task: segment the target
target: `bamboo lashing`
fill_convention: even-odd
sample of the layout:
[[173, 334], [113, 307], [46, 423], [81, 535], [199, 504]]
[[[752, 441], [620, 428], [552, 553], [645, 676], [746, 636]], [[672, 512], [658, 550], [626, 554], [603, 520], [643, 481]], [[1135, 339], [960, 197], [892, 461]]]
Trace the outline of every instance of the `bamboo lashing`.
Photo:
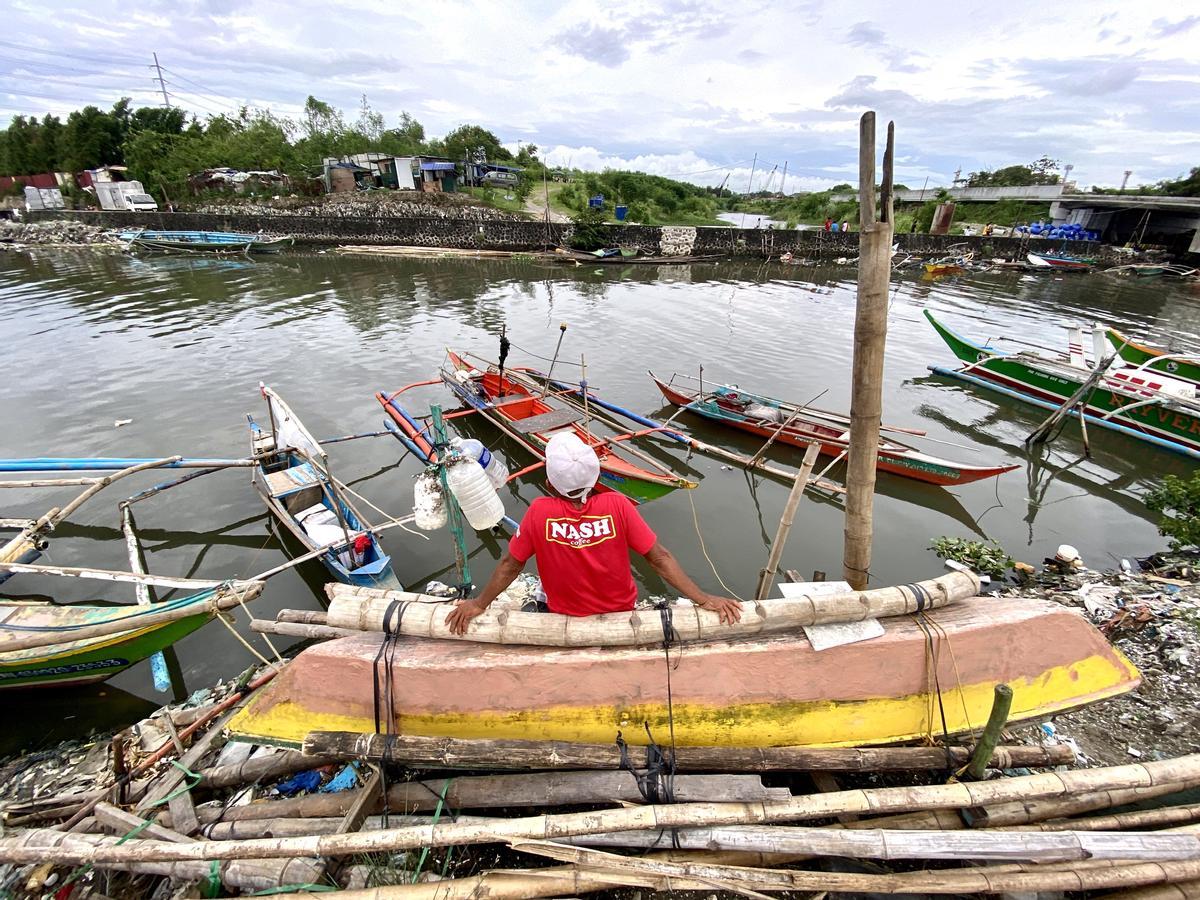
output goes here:
[[[335, 856], [394, 850], [527, 840], [540, 840], [617, 831], [802, 821], [832, 817], [839, 813], [878, 814], [926, 809], [964, 809], [993, 803], [1069, 796], [1077, 792], [1145, 786], [1193, 780], [1200, 776], [1200, 754], [1115, 767], [1056, 772], [979, 782], [911, 787], [869, 788], [750, 803], [709, 803], [669, 804], [510, 819], [488, 826], [444, 821], [427, 826], [391, 829], [375, 832], [295, 838], [177, 844], [133, 840], [121, 846], [97, 848], [37, 847], [41, 830], [31, 830], [18, 837], [0, 839], [0, 861], [17, 863], [96, 864], [120, 862], [124, 860], [159, 861]], [[1200, 877], [1199, 861], [1188, 877]]]
[[[395, 601], [409, 603], [398, 627], [400, 634], [441, 639], [541, 646], [593, 647], [650, 645], [663, 642], [664, 624], [656, 609], [578, 617], [514, 610], [486, 611], [471, 621], [466, 635], [454, 635], [444, 621], [453, 604], [442, 599], [403, 591], [389, 591], [334, 583], [325, 586], [330, 602], [327, 618], [328, 626], [368, 631], [382, 631], [388, 608]], [[909, 614], [922, 610], [934, 609], [978, 595], [979, 579], [970, 572], [954, 572], [916, 584], [816, 597], [773, 598], [761, 604], [742, 603], [742, 620], [729, 626], [721, 623], [718, 615], [690, 604], [672, 606], [672, 623], [678, 640], [707, 640], [771, 634], [795, 630], [806, 625], [825, 624]]]

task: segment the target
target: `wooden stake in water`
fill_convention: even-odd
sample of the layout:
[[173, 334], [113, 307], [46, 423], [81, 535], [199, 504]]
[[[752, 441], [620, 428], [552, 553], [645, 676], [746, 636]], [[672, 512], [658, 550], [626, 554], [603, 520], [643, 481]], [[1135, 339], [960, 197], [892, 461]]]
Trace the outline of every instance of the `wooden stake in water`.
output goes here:
[[590, 437], [590, 424], [589, 391], [587, 379], [586, 363], [585, 356], [581, 353], [581, 378], [580, 385], [582, 393], [582, 399], [585, 431]]
[[[128, 503], [121, 503], [122, 526], [130, 560], [131, 573], [139, 574], [148, 574], [144, 555], [136, 534], [136, 527], [131, 508]], [[162, 651], [158, 651], [151, 656], [151, 667], [154, 686], [160, 692], [165, 693], [171, 690], [171, 681], [166, 661]], [[144, 583], [137, 583], [135, 588], [138, 605], [152, 605], [155, 601], [151, 586]]]
[[795, 513], [820, 450], [820, 445], [814, 442], [809, 444], [787, 500], [769, 556], [766, 567], [761, 574], [755, 602], [762, 603], [774, 582], [774, 577], [778, 569], [787, 537], [795, 517]]
[[893, 230], [892, 185], [894, 150], [894, 125], [889, 123], [884, 157], [878, 221], [875, 203], [875, 113], [865, 112], [860, 121], [859, 182], [860, 221], [860, 247], [857, 304], [854, 339], [850, 437], [847, 465], [847, 494], [843, 568], [845, 580], [857, 591], [867, 588], [873, 529], [873, 500], [882, 410], [882, 382], [887, 320], [888, 285], [891, 271], [890, 254]]

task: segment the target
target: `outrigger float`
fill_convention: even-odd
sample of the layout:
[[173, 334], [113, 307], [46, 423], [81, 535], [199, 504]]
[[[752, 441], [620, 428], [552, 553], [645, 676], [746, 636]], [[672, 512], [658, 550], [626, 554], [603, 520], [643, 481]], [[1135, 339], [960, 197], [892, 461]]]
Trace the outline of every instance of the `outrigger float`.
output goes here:
[[1087, 365], [1082, 353], [1082, 332], [1076, 329], [1071, 353], [1065, 358], [1053, 358], [1029, 351], [1009, 353], [968, 340], [945, 326], [926, 309], [923, 313], [964, 366], [954, 369], [934, 365], [929, 367], [934, 373], [993, 390], [1043, 408], [1057, 411], [1077, 402], [1085, 422], [1118, 432], [1169, 450], [1200, 459], [1200, 403], [1193, 383], [1140, 367], [1112, 366], [1113, 355], [1103, 353], [1104, 335], [1093, 332], [1096, 348], [1094, 366]]
[[[741, 623], [721, 627], [715, 615], [683, 602], [672, 607], [669, 621], [655, 608], [581, 619], [552, 614], [490, 609], [472, 622], [465, 637], [452, 636], [443, 623], [451, 605], [418, 595], [333, 586], [329, 624], [377, 630], [388, 608], [405, 612], [390, 617], [393, 638], [372, 630], [305, 649], [231, 721], [230, 732], [241, 740], [298, 747], [310, 731], [374, 732], [386, 728], [402, 735], [610, 743], [621, 733], [631, 744], [665, 738], [672, 725], [679, 746], [846, 746], [893, 743], [980, 728], [988, 716], [995, 683], [1007, 683], [1015, 692], [1010, 721], [1035, 719], [1129, 691], [1141, 682], [1135, 667], [1079, 614], [1052, 603], [1022, 599], [974, 599], [979, 581], [968, 573], [953, 573], [927, 582], [861, 592], [744, 603]], [[858, 620], [882, 615], [883, 636], [817, 651], [799, 629], [805, 624]], [[683, 649], [666, 664], [661, 644], [665, 626], [676, 631]], [[392, 693], [377, 689], [388, 681], [403, 688]]]
[[[691, 378], [675, 373], [666, 383], [650, 372], [650, 376], [668, 403], [720, 424], [786, 445], [803, 448], [818, 442], [822, 454], [839, 461], [847, 455], [849, 445], [850, 420], [847, 415], [778, 400], [728, 385], [676, 384], [677, 380]], [[976, 466], [958, 463], [923, 453], [889, 437], [880, 440], [877, 466], [878, 470], [938, 485], [964, 484], [996, 476], [1015, 469], [1018, 465]], [[910, 430], [883, 425], [880, 430], [893, 433], [917, 433]]]

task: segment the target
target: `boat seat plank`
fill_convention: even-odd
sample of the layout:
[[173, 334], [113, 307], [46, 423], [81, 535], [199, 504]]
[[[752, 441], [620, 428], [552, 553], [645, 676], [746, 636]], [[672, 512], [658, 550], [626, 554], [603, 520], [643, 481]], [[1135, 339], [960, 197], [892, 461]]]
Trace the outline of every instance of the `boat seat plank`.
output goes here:
[[281, 497], [312, 486], [322, 484], [322, 479], [310, 462], [275, 472], [267, 473], [265, 477], [268, 489], [271, 495], [275, 497]]
[[539, 433], [571, 424], [578, 421], [582, 418], [581, 414], [573, 409], [565, 408], [554, 410], [524, 419], [511, 421], [512, 428], [522, 434], [530, 434]]

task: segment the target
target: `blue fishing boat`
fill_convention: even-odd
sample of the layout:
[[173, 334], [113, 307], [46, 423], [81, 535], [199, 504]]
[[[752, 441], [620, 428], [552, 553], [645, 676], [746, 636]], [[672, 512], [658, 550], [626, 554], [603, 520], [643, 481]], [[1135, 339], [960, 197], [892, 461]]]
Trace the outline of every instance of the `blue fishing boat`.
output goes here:
[[330, 472], [326, 452], [273, 390], [260, 383], [260, 389], [268, 407], [269, 430], [260, 426], [248, 415], [252, 440], [252, 454], [258, 463], [253, 469], [253, 482], [271, 513], [311, 553], [317, 556], [339, 582], [389, 590], [403, 588], [392, 571], [390, 557], [383, 551], [375, 531], [344, 497], [342, 487]]
[[276, 236], [254, 233], [191, 231], [168, 231], [139, 229], [122, 231], [117, 236], [125, 243], [128, 250], [139, 250], [225, 252], [247, 253], [252, 252], [274, 252], [293, 246], [294, 238], [288, 235]]

